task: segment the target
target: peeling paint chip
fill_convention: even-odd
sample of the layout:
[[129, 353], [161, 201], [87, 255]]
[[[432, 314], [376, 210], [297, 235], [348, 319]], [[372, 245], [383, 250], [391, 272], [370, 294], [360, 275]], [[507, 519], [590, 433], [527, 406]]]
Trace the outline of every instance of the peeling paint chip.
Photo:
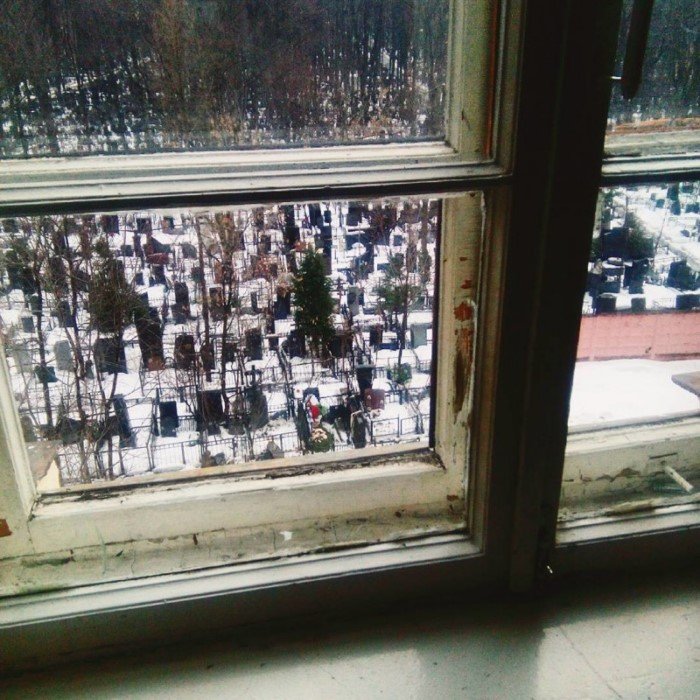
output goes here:
[[6, 520], [4, 519], [0, 519], [0, 537], [6, 537], [11, 535], [12, 533]]

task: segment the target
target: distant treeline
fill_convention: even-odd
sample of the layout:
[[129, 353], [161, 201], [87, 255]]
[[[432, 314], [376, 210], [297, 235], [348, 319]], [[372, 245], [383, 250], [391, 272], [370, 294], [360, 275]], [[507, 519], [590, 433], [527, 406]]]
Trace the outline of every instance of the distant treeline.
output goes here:
[[0, 0], [0, 157], [113, 151], [118, 152], [189, 148], [227, 148], [242, 145], [442, 136], [449, 0], [123, 0]]

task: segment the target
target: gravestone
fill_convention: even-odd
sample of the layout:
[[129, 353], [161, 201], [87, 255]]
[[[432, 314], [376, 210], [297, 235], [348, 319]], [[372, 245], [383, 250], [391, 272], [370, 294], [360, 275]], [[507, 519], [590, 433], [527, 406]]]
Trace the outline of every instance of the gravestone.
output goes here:
[[351, 416], [351, 438], [353, 445], [356, 449], [360, 449], [366, 447], [367, 443], [367, 435], [366, 424], [364, 416], [361, 413], [357, 412]]
[[65, 371], [69, 372], [73, 370], [73, 355], [71, 346], [68, 340], [60, 340], [55, 343], [53, 347], [56, 366], [59, 371]]
[[195, 246], [189, 243], [181, 243], [181, 249], [182, 255], [184, 259], [197, 259], [197, 250]]
[[219, 390], [198, 391], [197, 400], [197, 408], [195, 414], [198, 432], [204, 432], [205, 430], [210, 434], [214, 434], [218, 433], [218, 425], [224, 421], [224, 415], [221, 391]]
[[65, 300], [61, 300], [57, 304], [56, 308], [59, 325], [63, 328], [76, 328], [76, 321], [69, 302]]
[[350, 312], [354, 316], [359, 314], [360, 310], [360, 291], [358, 287], [354, 286], [349, 286], [347, 293], [347, 305]]
[[297, 328], [289, 332], [286, 342], [286, 353], [291, 357], [305, 357], [305, 340], [303, 335]]
[[18, 368], [23, 372], [31, 371], [33, 360], [31, 351], [26, 344], [17, 345], [12, 347], [12, 355]]
[[616, 296], [613, 294], [601, 294], [595, 299], [594, 304], [595, 314], [611, 313], [615, 313], [616, 309]]
[[58, 381], [55, 372], [55, 368], [52, 366], [35, 366], [34, 371], [35, 375], [38, 381], [42, 383], [54, 383]]
[[382, 341], [383, 329], [382, 325], [374, 325], [370, 327], [369, 334], [369, 341], [370, 345], [376, 348], [381, 345]]
[[159, 403], [160, 425], [160, 434], [164, 437], [176, 437], [179, 424], [179, 420], [177, 408], [177, 403], [174, 401], [167, 401]]
[[411, 326], [411, 343], [414, 348], [423, 346], [427, 345], [427, 333], [429, 326], [426, 324], [415, 324]]
[[75, 286], [78, 291], [85, 292], [89, 292], [91, 278], [89, 274], [85, 271], [81, 269], [75, 270], [73, 275]]
[[[149, 368], [152, 359], [158, 359], [163, 360], [163, 332], [162, 327], [157, 317], [157, 311], [154, 309], [149, 309], [149, 317], [141, 317], [136, 320], [136, 327], [139, 345], [142, 357], [144, 367]], [[155, 319], [150, 312], [155, 310]]]
[[676, 295], [676, 310], [691, 310], [700, 306], [700, 294], [690, 293], [685, 293]]
[[116, 430], [120, 440], [120, 447], [130, 447], [134, 437], [131, 427], [126, 403], [123, 395], [116, 395], [113, 401], [113, 405], [117, 424]]
[[262, 339], [262, 335], [259, 329], [249, 329], [245, 334], [245, 338], [246, 356], [251, 360], [262, 360], [263, 356]]
[[95, 366], [98, 372], [114, 374], [119, 373], [127, 373], [124, 344], [118, 338], [110, 337], [97, 338], [93, 348]]
[[101, 224], [104, 231], [109, 234], [119, 234], [119, 219], [118, 215], [103, 215], [101, 218]]
[[274, 311], [274, 320], [284, 320], [288, 318], [291, 311], [291, 294], [280, 295], [278, 292], [277, 298], [274, 303], [273, 311]]
[[356, 375], [359, 387], [359, 392], [362, 397], [365, 391], [372, 388], [373, 377], [375, 369], [373, 365], [366, 365], [358, 364], [356, 367]]
[[143, 217], [136, 217], [136, 224], [137, 232], [141, 234], [147, 234], [152, 233], [152, 221], [149, 216], [148, 218]]
[[165, 276], [164, 265], [160, 264], [151, 265], [151, 274], [149, 282], [149, 286], [163, 285], [167, 286], [167, 282]]
[[249, 426], [251, 430], [256, 430], [266, 425], [269, 421], [268, 406], [266, 398], [260, 386], [253, 386], [245, 388], [246, 407], [249, 419]]
[[34, 320], [34, 316], [25, 316], [21, 318], [23, 332], [28, 333], [33, 333], [35, 329]]
[[639, 313], [645, 312], [646, 308], [646, 297], [635, 297], [631, 299], [631, 308], [632, 312]]
[[329, 345], [330, 354], [335, 358], [341, 358], [347, 355], [351, 351], [352, 345], [352, 337], [351, 333], [336, 332]]
[[599, 293], [604, 294], [612, 294], [619, 293], [621, 288], [620, 279], [607, 279], [606, 281], [602, 282], [599, 288]]
[[174, 289], [175, 303], [185, 308], [189, 309], [189, 290], [186, 283], [182, 282], [174, 282]]
[[216, 367], [214, 348], [210, 343], [202, 343], [200, 351], [200, 356], [203, 369], [208, 372], [213, 371]]
[[185, 370], [189, 370], [193, 365], [195, 358], [195, 352], [194, 339], [193, 335], [183, 334], [176, 337], [175, 341], [174, 356], [175, 369]]

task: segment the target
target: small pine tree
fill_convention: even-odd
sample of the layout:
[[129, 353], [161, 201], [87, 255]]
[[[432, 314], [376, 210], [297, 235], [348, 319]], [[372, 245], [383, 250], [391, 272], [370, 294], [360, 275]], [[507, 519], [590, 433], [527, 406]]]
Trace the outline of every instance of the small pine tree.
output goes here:
[[331, 295], [331, 283], [325, 274], [322, 256], [315, 252], [307, 252], [300, 266], [292, 288], [295, 311], [294, 316], [297, 329], [309, 340], [312, 352], [317, 355], [323, 354], [334, 333], [332, 318], [334, 304]]

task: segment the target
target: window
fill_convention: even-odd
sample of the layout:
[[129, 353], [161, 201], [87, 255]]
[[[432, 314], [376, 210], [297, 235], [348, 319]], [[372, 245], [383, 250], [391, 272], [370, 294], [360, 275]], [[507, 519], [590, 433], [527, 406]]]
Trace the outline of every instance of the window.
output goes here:
[[[497, 314], [498, 298], [486, 292], [500, 280], [497, 251], [508, 197], [497, 188], [508, 168], [514, 82], [504, 79], [516, 66], [518, 8], [496, 3], [450, 3], [447, 13], [437, 4], [350, 3], [346, 26], [330, 26], [323, 41], [299, 45], [302, 18], [248, 8], [250, 55], [226, 68], [240, 102], [190, 91], [218, 77], [205, 60], [183, 93], [172, 92], [170, 62], [200, 60], [168, 43], [199, 26], [224, 26], [217, 3], [163, 2], [142, 43], [72, 60], [63, 44], [52, 44], [35, 73], [15, 74], [17, 90], [7, 92], [8, 130], [2, 209], [8, 287], [26, 286], [18, 267], [47, 253], [31, 280], [44, 307], [57, 315], [38, 331], [45, 315], [34, 314], [33, 331], [12, 323], [5, 341], [11, 374], [5, 375], [6, 435], [14, 473], [7, 472], [8, 554], [33, 562], [32, 575], [9, 559], [9, 592], [58, 585], [183, 570], [371, 542], [388, 542], [432, 534], [453, 533], [463, 553], [479, 552], [478, 533], [484, 530], [486, 461], [477, 469], [470, 432], [478, 419], [473, 415], [477, 346], [493, 347], [492, 330], [476, 335], [477, 317]], [[350, 261], [353, 242], [374, 211], [405, 220], [403, 234], [394, 226], [386, 243], [386, 271], [373, 264], [366, 296], [388, 308], [395, 290], [385, 288], [410, 261], [414, 222], [424, 207], [426, 225], [423, 296], [390, 311], [399, 330], [416, 333], [412, 343], [373, 350], [374, 381], [399, 382], [394, 418], [381, 422], [381, 387], [369, 385], [377, 408], [357, 407], [372, 421], [364, 430], [366, 446], [352, 443], [352, 422], [339, 439], [310, 413], [324, 402], [306, 389], [329, 390], [332, 372], [314, 387], [293, 386], [303, 373], [290, 356], [263, 370], [300, 376], [252, 396], [264, 379], [243, 362], [240, 398], [234, 395], [236, 368], [207, 370], [228, 351], [216, 300], [236, 291], [225, 283], [226, 247], [212, 238], [232, 220], [245, 248], [267, 235], [301, 269], [306, 257], [278, 237], [298, 228], [299, 243], [323, 249], [325, 229], [330, 227], [331, 251], [343, 244], [342, 265]], [[199, 267], [200, 281], [186, 282], [192, 305], [206, 303], [208, 310], [189, 320], [196, 350], [189, 382], [163, 381], [171, 366], [162, 316], [171, 299], [155, 299], [156, 287], [175, 286], [153, 257], [179, 229], [197, 254], [183, 272]], [[276, 64], [258, 47], [262, 28], [279, 37], [278, 56], [292, 43], [316, 71], [285, 93]], [[436, 332], [445, 336], [433, 377], [434, 399], [419, 362], [434, 364], [421, 338], [433, 332], [429, 285], [440, 285]], [[278, 289], [238, 290], [239, 307], [273, 306]], [[137, 279], [136, 242], [123, 237], [140, 233], [153, 290]], [[159, 415], [169, 399], [191, 440], [172, 441], [167, 415]], [[130, 85], [128, 108], [109, 112], [116, 90], [141, 70], [145, 82]], [[42, 439], [25, 448], [19, 436], [43, 431], [60, 439], [47, 461]], [[237, 342], [250, 344], [239, 360], [259, 354], [253, 326], [236, 330]], [[85, 13], [90, 28], [113, 9], [74, 7], [65, 12]], [[308, 3], [316, 12], [322, 27], [340, 3]], [[268, 420], [257, 440], [249, 422], [256, 417], [264, 401]], [[304, 351], [329, 364], [310, 329]], [[144, 402], [150, 428], [133, 437], [139, 406]], [[300, 435], [300, 426], [325, 433], [316, 443], [339, 448], [315, 453], [313, 435]], [[37, 490], [27, 466], [51, 463]], [[271, 406], [290, 430], [269, 432]], [[7, 294], [7, 305], [25, 306], [25, 288]], [[239, 278], [258, 271], [246, 249]], [[364, 345], [371, 331], [356, 324], [347, 329]], [[360, 306], [361, 287], [352, 301], [344, 289], [337, 305]], [[178, 31], [158, 32], [167, 10]], [[298, 113], [293, 100], [310, 92], [314, 98]], [[72, 299], [82, 273], [90, 275], [89, 286]], [[336, 372], [357, 392], [355, 371]], [[383, 351], [392, 379], [378, 377]], [[60, 27], [74, 27], [77, 15], [55, 19]], [[209, 402], [210, 382], [219, 382], [218, 402]], [[177, 337], [172, 337], [172, 375], [188, 371], [174, 366]], [[67, 564], [57, 572], [49, 563], [67, 554]], [[350, 56], [349, 32], [358, 43], [359, 56]], [[285, 461], [252, 462], [262, 456], [279, 457], [283, 450]], [[158, 322], [145, 309], [160, 301]], [[42, 156], [85, 154], [84, 158], [51, 159]], [[164, 472], [184, 464], [196, 473]], [[215, 45], [197, 46], [205, 55], [222, 47]], [[61, 269], [66, 277], [64, 299], [59, 293]], [[411, 351], [415, 367], [397, 356]], [[25, 421], [11, 408], [16, 397]], [[95, 151], [127, 155], [88, 156]], [[124, 387], [138, 380], [134, 395]]]
[[[555, 178], [549, 190], [541, 254], [532, 257], [541, 270], [530, 278], [538, 287], [530, 309], [535, 313], [528, 357], [531, 363], [525, 424], [512, 571], [516, 580], [583, 568], [620, 566], [680, 555], [697, 545], [697, 511], [693, 502], [673, 506], [649, 496], [650, 474], [658, 485], [660, 474], [677, 489], [682, 472], [691, 476], [697, 450], [692, 428], [688, 429], [688, 457], [665, 465], [663, 453], [649, 448], [671, 438], [660, 425], [611, 426], [602, 431], [591, 425], [606, 409], [612, 419], [613, 401], [622, 411], [620, 373], [600, 379], [599, 392], [578, 379], [604, 370], [606, 363], [575, 360], [595, 352], [589, 331], [613, 320], [601, 314], [581, 319], [586, 307], [592, 228], [596, 239], [602, 228], [605, 244], [612, 242], [602, 219], [624, 210], [627, 196], [639, 216], [647, 218], [644, 192], [665, 182], [671, 189], [697, 180], [693, 122], [695, 91], [687, 92], [683, 83], [694, 70], [695, 52], [678, 53], [660, 27], [668, 25], [693, 32], [697, 20], [674, 3], [655, 3], [651, 17], [650, 66], [637, 97], [626, 103], [616, 90], [631, 85], [642, 57], [632, 51], [631, 69], [621, 73], [625, 46], [641, 47], [644, 13], [653, 3], [636, 2], [603, 9], [595, 20], [573, 10], [571, 16], [582, 22], [579, 33], [573, 37], [560, 67], [567, 75], [576, 74], [565, 90], [558, 122], [563, 132], [555, 137]], [[619, 319], [630, 327], [609, 337], [609, 352], [626, 353], [635, 342], [630, 325], [638, 320], [623, 321], [621, 310]], [[587, 31], [607, 33], [589, 52], [581, 43]], [[617, 67], [614, 51], [619, 14], [624, 10], [623, 33]], [[663, 66], [674, 66], [671, 83], [649, 78]], [[635, 481], [647, 491], [637, 502], [623, 494]], [[623, 409], [638, 416], [645, 410], [638, 400]], [[516, 215], [539, 214], [537, 207], [527, 203]], [[655, 413], [660, 411], [662, 397], [655, 388]], [[631, 295], [624, 292], [616, 297], [623, 307]], [[590, 496], [600, 499], [593, 507], [580, 499]], [[604, 72], [596, 84], [594, 64]], [[627, 26], [635, 26], [635, 33], [628, 39]], [[596, 395], [586, 402], [587, 389]], [[610, 301], [603, 297], [599, 312]], [[630, 22], [630, 12], [642, 13]], [[678, 457], [682, 440], [678, 434]], [[612, 349], [617, 334], [618, 349]]]
[[[15, 411], [3, 411], [2, 459], [0, 505], [11, 536], [2, 538], [10, 593], [74, 585], [77, 579], [94, 582], [200, 569], [208, 573], [170, 578], [165, 585], [173, 600], [260, 585], [292, 586], [300, 580], [332, 597], [350, 595], [341, 582], [354, 575], [389, 594], [453, 590], [467, 582], [506, 582], [517, 588], [529, 588], [552, 567], [555, 572], [692, 551], [698, 532], [691, 504], [672, 522], [661, 517], [655, 526], [618, 516], [604, 524], [579, 522], [557, 541], [557, 526], [566, 450], [569, 409], [593, 226], [600, 188], [695, 182], [699, 176], [694, 155], [621, 156], [602, 163], [621, 4], [533, 1], [522, 3], [450, 3], [444, 140], [347, 144], [314, 148], [198, 152], [13, 161], [4, 168], [0, 204], [1, 217], [83, 215], [91, 213], [193, 211], [282, 206], [395, 198], [441, 201], [441, 247], [437, 269], [437, 345], [432, 448], [391, 450], [337, 469], [328, 457], [306, 456], [304, 474], [279, 471], [262, 478], [235, 478], [221, 466], [221, 475], [184, 482], [164, 474], [165, 484], [129, 486], [103, 493], [36, 494], [20, 439], [21, 426]], [[17, 618], [50, 615], [50, 609], [15, 607]], [[7, 367], [3, 364], [2, 405], [11, 405]], [[266, 557], [305, 553], [305, 557], [260, 564]], [[94, 603], [75, 597], [71, 611]], [[121, 596], [126, 587], [114, 585], [110, 594]]]
[[[612, 166], [625, 151], [633, 174], [624, 186], [603, 188], [600, 192], [590, 254], [569, 417], [569, 435], [560, 509], [564, 539], [576, 522], [625, 514], [632, 519], [644, 514], [682, 511], [685, 518], [695, 516], [700, 447], [697, 395], [693, 393], [700, 338], [695, 291], [698, 287], [696, 253], [698, 192], [696, 180], [644, 182], [649, 173], [642, 157], [655, 156], [654, 166], [659, 174], [674, 168], [676, 152], [697, 163], [697, 95], [690, 85], [698, 64], [695, 42], [697, 19], [694, 6], [657, 1], [651, 13], [641, 83], [636, 94], [625, 100], [625, 76], [612, 94], [605, 148], [618, 158], [609, 159]], [[630, 34], [643, 14], [630, 2], [624, 4], [620, 43]], [[622, 61], [624, 46], [618, 46], [618, 70], [630, 71]]]

